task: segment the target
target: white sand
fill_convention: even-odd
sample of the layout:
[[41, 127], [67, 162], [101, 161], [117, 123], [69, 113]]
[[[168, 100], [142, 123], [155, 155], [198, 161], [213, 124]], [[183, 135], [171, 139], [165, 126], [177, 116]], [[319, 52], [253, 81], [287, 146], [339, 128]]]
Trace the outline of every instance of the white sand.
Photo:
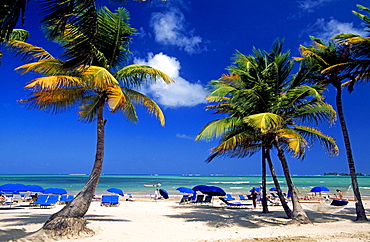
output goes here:
[[[177, 200], [171, 200], [153, 202], [149, 199], [140, 199], [133, 202], [122, 201], [118, 207], [101, 207], [99, 202], [93, 202], [86, 216], [88, 227], [96, 232], [95, 236], [88, 238], [82, 238], [77, 241], [134, 241], [134, 242], [147, 241], [222, 241], [306, 241], [370, 241], [370, 222], [355, 222], [355, 210], [353, 202], [342, 208], [315, 203], [311, 204], [303, 204], [313, 224], [307, 225], [285, 225], [289, 220], [285, 219], [285, 214], [281, 206], [269, 207], [271, 213], [263, 214], [260, 206], [256, 210], [250, 209], [231, 209], [220, 207], [217, 200], [213, 206], [201, 205], [178, 205]], [[61, 209], [63, 205], [59, 205], [51, 209], [28, 208], [25, 203], [10, 209], [7, 207], [0, 207], [0, 241], [8, 241], [12, 239], [23, 239], [28, 235], [38, 230], [51, 214]], [[370, 201], [364, 201], [368, 218], [370, 219], [369, 209]], [[61, 241], [76, 241], [71, 239]]]

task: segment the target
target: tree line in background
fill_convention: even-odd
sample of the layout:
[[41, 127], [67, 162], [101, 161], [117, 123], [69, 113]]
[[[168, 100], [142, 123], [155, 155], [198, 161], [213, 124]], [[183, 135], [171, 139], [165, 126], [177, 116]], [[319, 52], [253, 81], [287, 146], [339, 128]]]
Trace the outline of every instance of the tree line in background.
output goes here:
[[[301, 57], [290, 58], [290, 51], [283, 51], [283, 41], [276, 40], [270, 51], [260, 50], [254, 47], [252, 55], [245, 55], [239, 52], [235, 54], [233, 62], [227, 69], [228, 73], [223, 75], [220, 79], [209, 82], [208, 109], [223, 116], [207, 124], [200, 132], [196, 140], [220, 138], [219, 144], [213, 148], [207, 163], [216, 157], [228, 156], [238, 158], [249, 157], [261, 151], [263, 197], [266, 197], [266, 166], [270, 169], [278, 193], [288, 218], [301, 223], [310, 223], [308, 216], [300, 205], [296, 189], [291, 178], [286, 154], [302, 159], [305, 155], [306, 148], [316, 142], [320, 143], [330, 155], [337, 155], [338, 149], [334, 139], [318, 130], [316, 126], [323, 122], [333, 122], [337, 116], [334, 108], [323, 99], [323, 93], [330, 84], [337, 90], [335, 103], [342, 130], [353, 189], [356, 201], [356, 220], [367, 220], [357, 182], [357, 177], [348, 130], [346, 125], [342, 103], [342, 89], [346, 88], [350, 92], [354, 91], [355, 84], [368, 81], [370, 65], [370, 38], [351, 34], [340, 34], [327, 44], [322, 40], [312, 37], [313, 44], [309, 46], [301, 46]], [[78, 106], [81, 120], [90, 122], [97, 121], [97, 139], [96, 156], [91, 176], [83, 189], [72, 203], [50, 217], [42, 230], [55, 236], [88, 233], [84, 216], [89, 207], [100, 176], [104, 153], [104, 128], [106, 121], [103, 114], [105, 106], [112, 112], [121, 111], [132, 121], [137, 120], [134, 104], [143, 106], [164, 124], [164, 116], [157, 103], [133, 89], [150, 80], [160, 79], [168, 83], [172, 81], [166, 74], [147, 66], [135, 65], [127, 65], [130, 39], [137, 33], [128, 24], [128, 12], [120, 7], [114, 14], [106, 8], [97, 9], [94, 0], [41, 0], [40, 4], [43, 17], [41, 22], [46, 37], [62, 46], [64, 51], [60, 58], [54, 57], [44, 49], [25, 42], [27, 38], [27, 31], [13, 29], [20, 17], [24, 21], [24, 14], [28, 0], [18, 1], [5, 0], [0, 3], [0, 42], [4, 42], [8, 49], [29, 63], [18, 68], [22, 73], [35, 72], [44, 76], [33, 80], [25, 86], [32, 91], [31, 97], [20, 101], [27, 107], [57, 113], [73, 105]], [[287, 207], [278, 182], [271, 156], [274, 151], [281, 164], [292, 199], [293, 208]], [[370, 27], [370, 19], [367, 15], [353, 12], [363, 20], [368, 31]], [[297, 60], [300, 67], [296, 73], [291, 73]], [[269, 212], [265, 198], [263, 204], [263, 212]], [[370, 13], [370, 9], [359, 5], [360, 10]], [[128, 1], [115, 1], [123, 4]]]

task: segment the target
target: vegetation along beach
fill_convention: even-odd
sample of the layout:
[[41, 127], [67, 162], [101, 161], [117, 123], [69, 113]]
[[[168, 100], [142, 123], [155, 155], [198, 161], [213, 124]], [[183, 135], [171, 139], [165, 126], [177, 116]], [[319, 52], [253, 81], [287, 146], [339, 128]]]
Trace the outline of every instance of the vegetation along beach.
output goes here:
[[370, 9], [367, 1], [324, 0], [262, 1], [120, 0], [20, 0], [0, 2], [0, 61], [2, 72], [3, 93], [0, 97], [0, 111], [2, 119], [0, 173], [0, 241], [275, 241], [370, 241], [369, 205], [370, 199], [370, 179], [368, 142], [370, 54], [369, 47]]

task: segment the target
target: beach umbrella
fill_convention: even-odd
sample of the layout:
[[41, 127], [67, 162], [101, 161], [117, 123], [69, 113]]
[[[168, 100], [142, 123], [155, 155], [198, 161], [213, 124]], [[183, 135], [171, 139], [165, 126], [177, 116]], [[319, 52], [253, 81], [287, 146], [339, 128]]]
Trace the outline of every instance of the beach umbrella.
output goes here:
[[270, 191], [277, 191], [276, 187], [273, 187], [268, 190]]
[[169, 197], [168, 192], [167, 191], [163, 189], [159, 189], [159, 192], [161, 196], [165, 199], [168, 199]]
[[214, 186], [199, 185], [192, 188], [194, 189], [191, 190], [198, 191], [199, 191], [203, 193], [204, 194], [214, 196], [225, 196], [226, 194], [226, 193], [222, 188]]
[[29, 193], [30, 192], [44, 192], [45, 190], [45, 189], [38, 185], [27, 185]]
[[317, 192], [330, 191], [327, 187], [323, 186], [315, 186], [317, 187], [313, 187], [310, 191], [311, 192]]
[[28, 191], [28, 187], [26, 185], [18, 183], [7, 183], [9, 184], [5, 184], [1, 186], [0, 187], [0, 191], [7, 193], [9, 193], [24, 192]]
[[67, 191], [65, 189], [61, 188], [47, 188], [46, 190], [45, 188], [44, 194], [55, 194], [59, 195], [63, 194], [67, 194]]
[[260, 187], [255, 188], [250, 189], [249, 193], [250, 191], [251, 193], [254, 189], [257, 193], [258, 192], [260, 191]]
[[124, 196], [124, 194], [122, 190], [118, 188], [110, 188], [106, 190], [109, 192], [119, 194], [119, 195]]
[[193, 194], [195, 191], [193, 189], [185, 187], [180, 187], [175, 190], [177, 190], [182, 193], [189, 193]]

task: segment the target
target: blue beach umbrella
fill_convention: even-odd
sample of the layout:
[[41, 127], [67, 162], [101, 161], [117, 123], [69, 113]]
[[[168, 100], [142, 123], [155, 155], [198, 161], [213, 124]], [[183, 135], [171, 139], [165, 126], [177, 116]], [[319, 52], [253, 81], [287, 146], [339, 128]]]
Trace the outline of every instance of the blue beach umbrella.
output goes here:
[[195, 191], [193, 189], [185, 187], [180, 187], [175, 190], [177, 190], [182, 193], [188, 193], [193, 194]]
[[0, 187], [0, 191], [7, 193], [9, 193], [24, 192], [28, 191], [28, 187], [26, 185], [18, 183], [7, 183], [9, 184], [5, 184], [1, 186]]
[[254, 189], [257, 193], [258, 192], [260, 191], [260, 187], [256, 187], [258, 188], [253, 188], [248, 192], [252, 192]]
[[310, 191], [311, 192], [317, 192], [330, 191], [327, 187], [323, 186], [315, 186], [317, 187], [313, 187]]
[[273, 187], [268, 190], [270, 191], [277, 191], [276, 187]]
[[122, 190], [118, 188], [110, 188], [106, 190], [109, 192], [119, 194], [119, 195], [124, 196], [124, 194]]
[[169, 196], [167, 191], [163, 189], [159, 189], [159, 192], [164, 199], [168, 199], [169, 197]]
[[29, 193], [30, 192], [44, 192], [45, 190], [45, 189], [38, 185], [27, 185]]
[[46, 190], [45, 188], [44, 194], [55, 194], [59, 195], [63, 194], [67, 194], [67, 191], [65, 189], [61, 188], [47, 188]]
[[199, 191], [203, 193], [204, 194], [214, 196], [225, 196], [226, 194], [226, 193], [222, 188], [214, 186], [199, 185], [192, 188], [194, 189], [191, 190], [198, 191]]

